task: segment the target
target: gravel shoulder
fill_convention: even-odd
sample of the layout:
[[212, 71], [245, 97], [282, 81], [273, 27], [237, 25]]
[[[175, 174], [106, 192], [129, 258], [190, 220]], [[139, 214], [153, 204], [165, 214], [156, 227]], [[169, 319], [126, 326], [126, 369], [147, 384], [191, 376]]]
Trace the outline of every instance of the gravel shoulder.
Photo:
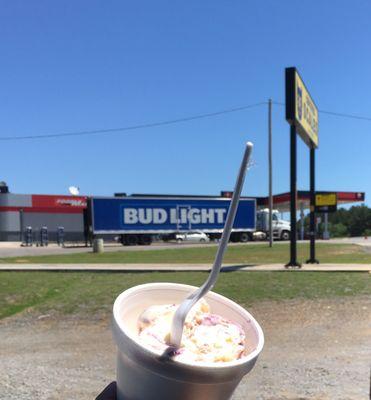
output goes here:
[[[371, 297], [356, 296], [326, 300], [292, 300], [277, 302], [262, 302], [249, 309], [262, 325], [266, 339], [265, 348], [255, 368], [242, 382], [232, 400], [298, 400], [315, 399], [360, 400], [369, 399], [371, 347]], [[0, 336], [1, 340], [0, 399], [13, 400], [38, 399], [42, 400], [67, 399], [92, 400], [110, 382], [115, 379], [115, 351], [110, 330], [110, 319], [105, 315], [97, 316], [95, 320], [88, 320], [78, 316], [58, 318], [52, 315], [35, 315], [28, 312], [0, 321]]]

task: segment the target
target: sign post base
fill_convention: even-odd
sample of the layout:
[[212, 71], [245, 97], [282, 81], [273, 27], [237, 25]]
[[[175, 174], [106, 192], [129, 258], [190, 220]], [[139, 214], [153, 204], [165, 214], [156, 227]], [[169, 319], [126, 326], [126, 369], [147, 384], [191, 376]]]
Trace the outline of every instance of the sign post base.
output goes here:
[[306, 264], [318, 264], [320, 263], [319, 260], [315, 259], [308, 259], [306, 262]]

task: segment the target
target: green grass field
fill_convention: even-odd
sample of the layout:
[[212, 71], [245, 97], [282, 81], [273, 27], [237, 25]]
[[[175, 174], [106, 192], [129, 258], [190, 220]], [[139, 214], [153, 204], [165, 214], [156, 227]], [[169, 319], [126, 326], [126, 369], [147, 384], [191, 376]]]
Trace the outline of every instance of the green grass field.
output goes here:
[[[59, 272], [0, 272], [0, 318], [13, 315], [29, 308], [36, 313], [59, 315], [77, 315], [83, 318], [93, 318], [98, 315], [110, 315], [113, 302], [117, 295], [124, 290], [135, 285], [151, 282], [174, 282], [199, 285], [205, 281], [207, 273], [201, 272], [186, 272], [168, 273], [164, 272], [142, 273], [109, 273]], [[249, 306], [255, 302], [263, 300], [279, 300], [298, 298], [312, 299], [371, 294], [371, 282], [369, 273], [342, 273], [302, 272], [288, 271], [284, 272], [227, 272], [220, 275], [215, 291], [225, 295], [244, 306]]]
[[[212, 247], [184, 248], [153, 250], [148, 250], [107, 252], [102, 254], [82, 253], [25, 257], [0, 258], [0, 262], [5, 263], [62, 263], [66, 264], [73, 263], [188, 263], [212, 263], [216, 250], [216, 246]], [[289, 258], [289, 245], [277, 243], [272, 249], [266, 244], [256, 244], [229, 246], [224, 259], [224, 263], [249, 264], [286, 263]], [[317, 245], [317, 258], [323, 263], [371, 263], [371, 254], [364, 251], [361, 246], [345, 244], [325, 244], [321, 243]], [[309, 244], [298, 244], [298, 261], [303, 262], [309, 258]]]

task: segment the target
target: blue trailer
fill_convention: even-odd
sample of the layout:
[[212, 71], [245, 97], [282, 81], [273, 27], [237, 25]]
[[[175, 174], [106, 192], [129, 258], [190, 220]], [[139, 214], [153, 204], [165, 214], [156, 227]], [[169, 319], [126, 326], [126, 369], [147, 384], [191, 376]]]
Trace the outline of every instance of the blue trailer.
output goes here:
[[[230, 199], [221, 197], [197, 197], [185, 196], [179, 197], [171, 196], [167, 197], [161, 196], [129, 196], [125, 197], [94, 197], [90, 198], [91, 222], [91, 231], [94, 236], [114, 235], [119, 236], [122, 244], [150, 244], [154, 235], [159, 235], [163, 238], [170, 238], [177, 233], [193, 231], [200, 231], [205, 233], [212, 239], [218, 239], [221, 235], [230, 203]], [[250, 198], [242, 198], [239, 204], [231, 236], [231, 240], [236, 242], [240, 241], [245, 242], [251, 239], [253, 233], [256, 229], [256, 199]]]

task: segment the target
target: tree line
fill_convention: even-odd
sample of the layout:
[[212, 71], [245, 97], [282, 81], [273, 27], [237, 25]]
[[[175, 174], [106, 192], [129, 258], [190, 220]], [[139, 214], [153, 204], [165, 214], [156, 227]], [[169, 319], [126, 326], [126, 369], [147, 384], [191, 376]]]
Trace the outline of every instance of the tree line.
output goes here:
[[[371, 208], [365, 205], [358, 206], [353, 206], [349, 209], [339, 208], [336, 212], [328, 214], [329, 227], [330, 237], [336, 237], [371, 236]], [[323, 214], [316, 214], [316, 217], [321, 217], [321, 222], [317, 226], [317, 235], [321, 237], [324, 230], [324, 218]], [[309, 231], [309, 215], [307, 215], [304, 222], [306, 231]]]

